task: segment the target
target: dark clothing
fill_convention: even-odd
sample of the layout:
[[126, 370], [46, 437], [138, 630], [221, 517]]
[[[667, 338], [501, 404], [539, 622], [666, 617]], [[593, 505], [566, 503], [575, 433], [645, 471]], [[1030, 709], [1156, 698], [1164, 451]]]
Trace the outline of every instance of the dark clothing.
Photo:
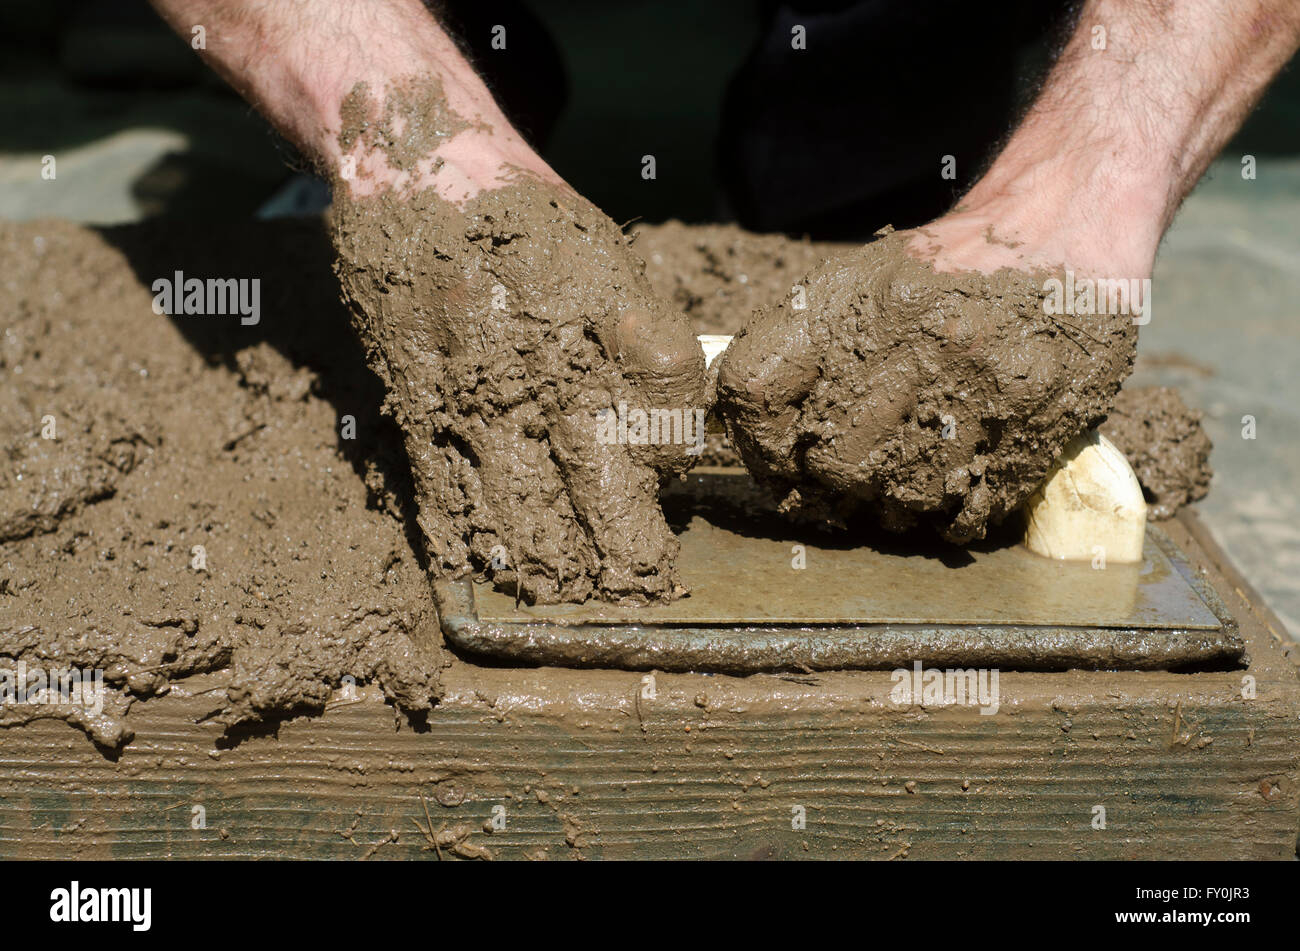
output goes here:
[[[942, 214], [973, 183], [1008, 134], [1030, 90], [1034, 49], [1045, 64], [1045, 36], [1065, 19], [1069, 5], [1061, 0], [999, 0], [994, 4], [960, 0], [789, 0], [755, 5], [757, 41], [728, 86], [719, 126], [716, 178], [720, 193], [705, 214], [674, 210], [682, 218], [708, 217], [721, 207], [746, 228], [833, 239], [864, 239], [884, 224], [910, 228]], [[536, 16], [520, 3], [444, 0], [443, 19], [456, 35], [475, 38], [466, 50], [513, 121], [542, 151], [560, 113], [566, 85], [562, 55]], [[627, 50], [628, 63], [661, 63], [673, 50], [640, 48], [637, 36], [603, 37], [597, 13], [584, 40], [614, 43]], [[493, 24], [504, 24], [513, 41], [508, 56], [494, 55], [487, 45]], [[734, 38], [690, 35], [680, 42], [725, 44]], [[803, 27], [802, 49], [793, 44], [795, 27]], [[666, 2], [655, 16], [674, 16], [674, 7]], [[956, 176], [941, 175], [947, 155]], [[600, 76], [580, 76], [573, 81], [599, 83]], [[613, 215], [642, 209], [607, 208]], [[656, 95], [649, 77], [647, 99]], [[609, 191], [604, 180], [591, 186]]]

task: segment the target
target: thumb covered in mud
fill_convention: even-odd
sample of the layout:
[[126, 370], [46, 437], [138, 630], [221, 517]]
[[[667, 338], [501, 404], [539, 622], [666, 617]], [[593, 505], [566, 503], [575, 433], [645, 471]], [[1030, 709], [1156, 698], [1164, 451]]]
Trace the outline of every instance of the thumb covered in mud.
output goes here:
[[653, 301], [649, 306], [630, 306], [619, 312], [613, 324], [612, 340], [620, 371], [640, 409], [666, 411], [682, 436], [628, 447], [638, 459], [662, 474], [686, 470], [693, 462], [691, 451], [697, 443], [702, 445], [704, 416], [708, 409], [706, 367], [702, 349], [686, 315]]
[[[796, 437], [795, 426], [801, 404], [818, 379], [822, 347], [816, 342], [811, 310], [806, 306], [796, 308], [793, 300], [759, 311], [718, 358], [717, 407], [735, 442], [752, 445], [755, 450], [776, 445], [792, 449]], [[789, 464], [791, 453], [783, 450], [773, 453], [761, 452], [774, 472]]]

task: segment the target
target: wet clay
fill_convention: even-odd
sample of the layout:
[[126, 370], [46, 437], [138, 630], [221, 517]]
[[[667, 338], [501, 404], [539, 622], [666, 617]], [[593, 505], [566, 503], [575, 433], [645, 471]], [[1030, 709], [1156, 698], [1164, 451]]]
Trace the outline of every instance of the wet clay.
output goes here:
[[[65, 718], [109, 748], [131, 739], [129, 710], [134, 701], [166, 693], [179, 677], [228, 670], [229, 684], [206, 695], [207, 718], [228, 726], [324, 709], [333, 691], [351, 682], [375, 684], [401, 711], [420, 717], [438, 697], [442, 653], [426, 575], [403, 530], [403, 500], [410, 497], [399, 444], [377, 413], [383, 389], [366, 368], [329, 269], [330, 248], [319, 223], [151, 224], [97, 231], [57, 222], [0, 225], [0, 257], [6, 262], [0, 360], [0, 668], [103, 670], [107, 696], [97, 715], [72, 706], [4, 704], [0, 727], [48, 717]], [[262, 316], [254, 327], [228, 315], [162, 317], [152, 310], [150, 283], [179, 269], [195, 277], [258, 277], [262, 282]]]
[[[446, 578], [481, 572], [533, 604], [593, 598], [637, 603], [683, 595], [672, 565], [678, 546], [657, 503], [660, 480], [686, 470], [696, 460], [684, 432], [603, 431], [600, 422], [620, 414], [665, 410], [689, 418], [706, 406], [703, 358], [687, 320], [655, 297], [622, 232], [599, 210], [567, 189], [518, 174], [512, 183], [456, 205], [433, 189], [356, 198], [344, 182], [336, 183], [332, 228], [339, 278], [370, 361], [388, 389], [387, 409], [403, 431], [419, 507], [419, 522], [434, 572]], [[382, 107], [361, 89], [348, 99], [341, 145], [360, 139], [383, 151], [394, 135], [384, 131], [398, 117], [403, 130], [395, 165], [415, 151], [435, 149], [445, 131], [410, 89], [390, 89]]]
[[796, 240], [780, 235], [753, 234], [733, 225], [688, 225], [676, 220], [659, 225], [636, 224], [631, 230], [634, 250], [645, 259], [647, 275], [654, 292], [684, 312], [700, 334], [735, 334], [755, 310], [779, 301], [819, 263], [847, 249], [845, 245]]
[[1202, 414], [1188, 407], [1175, 390], [1165, 387], [1140, 387], [1121, 391], [1101, 430], [1128, 458], [1147, 496], [1149, 518], [1155, 520], [1170, 519], [1181, 506], [1205, 497], [1213, 474], [1208, 462], [1212, 444], [1201, 424]]
[[992, 275], [936, 272], [904, 251], [904, 236], [892, 234], [824, 263], [803, 282], [801, 289], [755, 315], [719, 359], [718, 409], [745, 464], [756, 478], [774, 489], [787, 513], [834, 525], [861, 514], [896, 532], [924, 523], [959, 545], [984, 537], [988, 526], [1002, 521], [1040, 482], [1054, 457], [1071, 437], [1102, 420], [1133, 364], [1137, 333], [1130, 316], [1057, 316], [1046, 313], [1044, 282], [1050, 275], [1003, 271]]

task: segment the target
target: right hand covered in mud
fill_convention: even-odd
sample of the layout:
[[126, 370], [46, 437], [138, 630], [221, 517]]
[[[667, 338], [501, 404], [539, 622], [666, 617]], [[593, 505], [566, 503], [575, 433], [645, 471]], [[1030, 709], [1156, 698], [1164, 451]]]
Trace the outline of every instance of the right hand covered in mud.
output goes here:
[[863, 512], [894, 532], [925, 522], [956, 544], [979, 539], [1032, 493], [1067, 440], [1104, 418], [1133, 363], [1137, 333], [1131, 317], [1051, 313], [1049, 271], [939, 272], [907, 252], [907, 233], [892, 234], [824, 263], [778, 305], [759, 311], [719, 359], [717, 406], [749, 471], [776, 491], [784, 510], [834, 525]]
[[343, 189], [336, 195], [333, 225], [338, 274], [371, 362], [388, 387], [388, 404], [405, 434], [423, 530], [434, 571], [453, 577], [480, 570], [537, 604], [595, 597], [633, 602], [668, 599], [684, 593], [672, 565], [679, 548], [658, 504], [660, 479], [689, 469], [697, 439], [693, 432], [653, 432], [645, 443], [610, 422], [621, 411], [678, 410], [685, 427], [704, 414], [706, 391], [703, 355], [686, 318], [654, 297], [621, 231], [603, 213], [567, 188], [521, 176], [516, 182], [456, 204], [427, 189], [397, 198], [391, 190], [358, 199]]

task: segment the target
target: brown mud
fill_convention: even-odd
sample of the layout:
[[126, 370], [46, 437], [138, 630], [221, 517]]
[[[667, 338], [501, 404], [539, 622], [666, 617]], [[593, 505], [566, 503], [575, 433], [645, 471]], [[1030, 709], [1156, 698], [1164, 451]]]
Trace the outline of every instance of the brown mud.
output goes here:
[[862, 513], [894, 532], [924, 523], [955, 544], [978, 539], [1013, 511], [1036, 487], [1067, 440], [1104, 419], [1134, 360], [1137, 332], [1129, 315], [1059, 316], [1046, 313], [1045, 273], [938, 273], [905, 252], [905, 235], [891, 235], [827, 261], [781, 301], [758, 312], [719, 359], [718, 409], [749, 471], [775, 491], [787, 512], [835, 525]]
[[[0, 527], [0, 655], [7, 667], [103, 669], [107, 690], [103, 714], [90, 718], [71, 706], [4, 706], [0, 727], [51, 715], [71, 720], [108, 748], [131, 738], [125, 715], [134, 700], [166, 693], [172, 680], [207, 671], [229, 670], [229, 686], [210, 695], [210, 717], [229, 726], [324, 708], [333, 690], [350, 682], [377, 684], [400, 709], [420, 717], [438, 697], [442, 655], [425, 572], [403, 529], [402, 508], [410, 494], [399, 445], [378, 414], [383, 388], [366, 369], [329, 269], [330, 249], [319, 223], [249, 223], [223, 227], [157, 223], [98, 231], [57, 222], [0, 224], [5, 300], [0, 343]], [[260, 277], [263, 318], [249, 327], [234, 316], [159, 316], [152, 308], [151, 283], [180, 269], [189, 277]]]
[[1179, 508], [1206, 496], [1213, 473], [1209, 461], [1212, 444], [1201, 423], [1202, 414], [1188, 407], [1175, 390], [1165, 387], [1140, 387], [1121, 391], [1110, 414], [1100, 429], [1128, 458], [1147, 496], [1149, 518], [1159, 520], [1171, 518]]
[[636, 225], [630, 228], [634, 251], [645, 259], [648, 278], [654, 292], [686, 313], [699, 334], [736, 334], [755, 310], [777, 302], [822, 261], [845, 251], [849, 246], [752, 233], [733, 225], [688, 225], [676, 220], [659, 225]]

